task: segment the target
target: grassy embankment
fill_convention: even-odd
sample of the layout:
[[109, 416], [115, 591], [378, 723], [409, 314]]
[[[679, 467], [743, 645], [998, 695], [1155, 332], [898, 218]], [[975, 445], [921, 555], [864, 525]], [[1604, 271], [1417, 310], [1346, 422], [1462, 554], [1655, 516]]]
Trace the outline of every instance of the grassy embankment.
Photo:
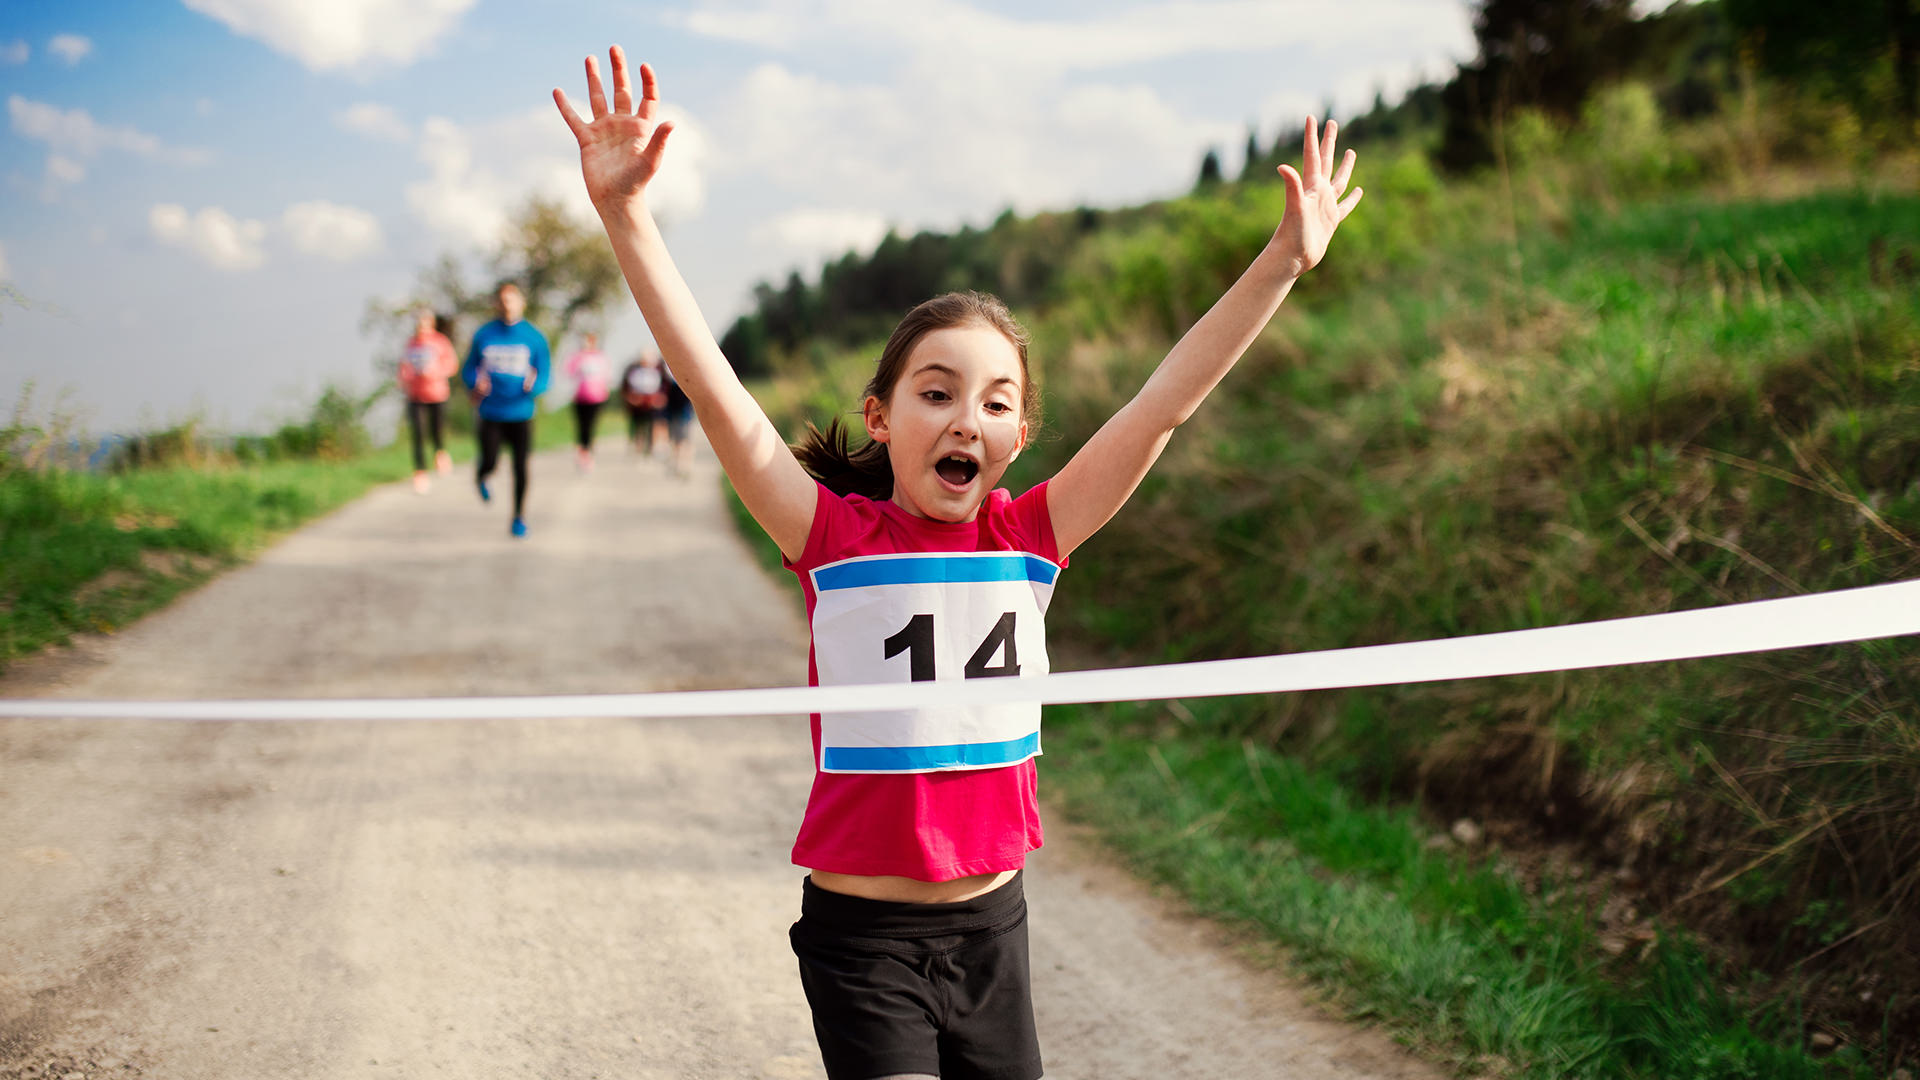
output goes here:
[[[1878, 583], [1920, 571], [1920, 199], [1871, 178], [1758, 167], [1710, 124], [1619, 154], [1620, 139], [1546, 148], [1505, 176], [1442, 183], [1413, 152], [1363, 160], [1368, 200], [1331, 252], [1114, 522], [1075, 556], [1055, 601], [1052, 640], [1081, 664], [1247, 655], [1500, 631]], [[1530, 1076], [1707, 1077], [1887, 1076], [1914, 1053], [1920, 974], [1913, 960], [1920, 875], [1920, 651], [1910, 639], [1756, 657], [1418, 687], [1067, 710], [1049, 715], [1048, 786], [1069, 813], [1096, 823], [1119, 850], [1207, 910], [1260, 928], [1357, 1015], [1376, 1016], [1468, 1070]], [[1018, 464], [1013, 487], [1049, 474], [1136, 386], [1171, 341], [1251, 257], [1280, 215], [1277, 184], [1158, 204], [1073, 246], [1057, 302], [1027, 316], [1054, 435]], [[764, 392], [783, 429], [848, 411], [878, 349], [866, 347], [788, 377]], [[1461, 846], [1445, 826], [1459, 815], [1479, 821], [1491, 841]]]
[[[368, 404], [329, 391], [308, 417], [264, 438], [209, 440], [192, 420], [135, 439], [121, 454], [123, 467], [106, 473], [43, 466], [39, 460], [64, 439], [71, 420], [31, 417], [31, 395], [10, 428], [0, 430], [0, 667], [79, 633], [111, 631], [169, 603], [174, 597], [257, 553], [272, 540], [355, 499], [376, 484], [405, 479], [412, 467], [407, 432], [382, 450], [370, 450], [358, 420]], [[457, 463], [454, 475], [436, 481], [470, 484], [474, 448], [471, 413], [464, 401], [454, 401], [445, 440]], [[565, 404], [544, 407], [535, 425], [535, 450], [553, 450], [573, 446], [574, 419]], [[618, 452], [626, 418], [611, 404], [599, 417], [600, 453]]]
[[363, 494], [371, 485], [405, 478], [409, 463], [403, 450], [390, 449], [339, 460], [286, 460], [247, 465], [224, 463], [175, 464], [108, 474], [0, 466], [0, 666], [81, 633], [116, 630], [254, 553], [280, 535]]

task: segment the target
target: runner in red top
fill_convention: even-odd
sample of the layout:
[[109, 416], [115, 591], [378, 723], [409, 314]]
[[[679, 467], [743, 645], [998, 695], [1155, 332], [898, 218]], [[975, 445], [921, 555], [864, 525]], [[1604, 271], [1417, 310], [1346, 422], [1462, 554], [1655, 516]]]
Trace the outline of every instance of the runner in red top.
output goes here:
[[[674, 125], [660, 119], [656, 75], [644, 64], [637, 98], [623, 53], [613, 49], [610, 100], [593, 57], [586, 61], [591, 120], [581, 118], [557, 88], [553, 97], [580, 147], [583, 176], [635, 299], [740, 499], [801, 577], [809, 603], [815, 679], [823, 683], [1019, 677], [1047, 670], [1041, 618], [1066, 557], [1119, 510], [1180, 426], [1235, 364], [1301, 275], [1322, 259], [1333, 232], [1361, 197], [1348, 189], [1353, 152], [1336, 162], [1334, 125], [1305, 125], [1302, 171], [1281, 165], [1288, 206], [1272, 238], [1247, 271], [1178, 343], [1144, 385], [1050, 481], [1015, 499], [995, 486], [1027, 442], [1037, 406], [1024, 333], [996, 298], [952, 293], [921, 304], [893, 331], [863, 398], [864, 445], [852, 449], [838, 423], [789, 449], [728, 364], [669, 254], [646, 201]], [[1029, 1080], [1042, 1075], [1031, 1005], [1020, 867], [1041, 836], [1033, 801], [1034, 757], [1041, 749], [1037, 706], [817, 715], [813, 720], [816, 780], [793, 857], [810, 871], [792, 940], [829, 1077], [933, 1076]]]
[[437, 318], [433, 310], [423, 307], [416, 312], [416, 328], [406, 345], [397, 373], [400, 386], [406, 397], [414, 463], [413, 485], [416, 492], [424, 494], [429, 488], [424, 441], [430, 433], [437, 471], [443, 473], [451, 472], [451, 459], [444, 447], [444, 408], [450, 394], [448, 380], [460, 370], [457, 355], [449, 340], [436, 329]]

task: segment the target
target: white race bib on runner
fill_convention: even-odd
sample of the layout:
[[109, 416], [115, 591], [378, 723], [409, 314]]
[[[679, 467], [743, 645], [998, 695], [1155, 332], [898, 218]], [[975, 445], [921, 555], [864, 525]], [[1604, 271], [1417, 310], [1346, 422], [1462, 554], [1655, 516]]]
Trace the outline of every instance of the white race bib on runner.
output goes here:
[[627, 377], [627, 386], [630, 391], [637, 394], [652, 394], [661, 390], [662, 376], [660, 369], [649, 367], [642, 367], [632, 370]]
[[490, 374], [523, 378], [533, 370], [530, 348], [523, 344], [489, 344], [482, 348], [481, 366]]
[[[818, 682], [824, 686], [1046, 675], [1049, 671], [1043, 620], [1060, 566], [1026, 552], [952, 552], [863, 556], [832, 563], [810, 572], [816, 595], [812, 624]], [[1040, 753], [1040, 708], [1037, 702], [967, 707], [935, 707], [897, 712], [821, 713], [821, 771], [833, 773], [906, 773], [998, 767], [1020, 763]]]

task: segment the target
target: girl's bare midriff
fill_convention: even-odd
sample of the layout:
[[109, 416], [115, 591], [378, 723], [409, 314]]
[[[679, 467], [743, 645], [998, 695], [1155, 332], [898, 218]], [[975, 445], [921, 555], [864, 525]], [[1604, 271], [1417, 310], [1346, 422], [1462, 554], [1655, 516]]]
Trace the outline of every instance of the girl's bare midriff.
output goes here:
[[809, 877], [816, 886], [837, 893], [882, 901], [916, 903], [946, 903], [967, 900], [994, 890], [1013, 878], [1018, 871], [1012, 870], [975, 875], [941, 882], [928, 882], [902, 876], [859, 876], [812, 870]]

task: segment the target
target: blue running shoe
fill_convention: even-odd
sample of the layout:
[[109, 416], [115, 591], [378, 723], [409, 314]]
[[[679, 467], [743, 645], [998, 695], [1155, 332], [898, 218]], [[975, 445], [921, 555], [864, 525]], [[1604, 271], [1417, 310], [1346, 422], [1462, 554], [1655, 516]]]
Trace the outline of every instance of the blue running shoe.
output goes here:
[[490, 502], [491, 498], [490, 490], [486, 481], [483, 479], [477, 481], [477, 488], [480, 497], [484, 503]]
[[523, 538], [527, 536], [528, 530], [524, 520], [516, 517], [511, 524], [510, 531], [512, 536], [518, 538]]

